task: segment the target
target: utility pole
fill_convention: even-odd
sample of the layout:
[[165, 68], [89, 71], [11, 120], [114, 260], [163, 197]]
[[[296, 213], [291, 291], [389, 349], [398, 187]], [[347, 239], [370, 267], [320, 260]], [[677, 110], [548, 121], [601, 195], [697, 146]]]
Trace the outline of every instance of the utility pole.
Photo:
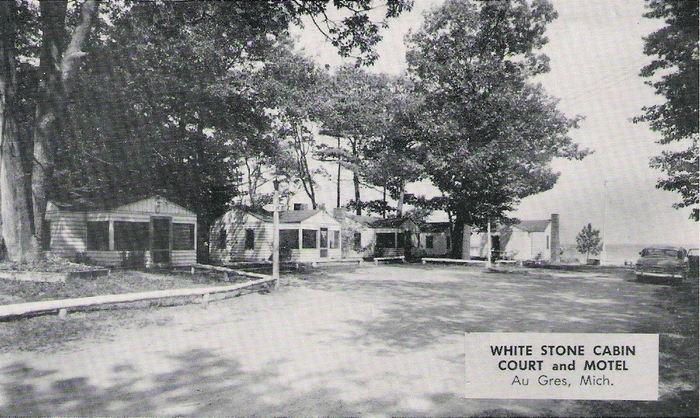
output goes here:
[[491, 225], [490, 220], [488, 220], [487, 225], [487, 258], [486, 267], [491, 269], [492, 265], [492, 252], [491, 231]]
[[600, 262], [600, 266], [604, 265], [606, 260], [606, 227], [607, 205], [607, 179], [605, 179], [603, 187], [603, 213], [602, 238], [602, 244]]
[[272, 275], [275, 280], [274, 285], [276, 291], [279, 287], [279, 213], [279, 182], [276, 178], [273, 183], [274, 184], [273, 203], [273, 268]]

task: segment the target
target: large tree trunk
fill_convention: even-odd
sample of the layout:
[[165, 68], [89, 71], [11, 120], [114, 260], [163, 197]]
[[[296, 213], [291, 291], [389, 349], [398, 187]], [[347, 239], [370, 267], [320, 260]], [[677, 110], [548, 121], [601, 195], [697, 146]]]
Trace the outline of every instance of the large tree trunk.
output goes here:
[[360, 190], [360, 181], [359, 176], [357, 170], [357, 163], [359, 159], [356, 141], [352, 140], [351, 142], [352, 146], [352, 154], [356, 164], [356, 168], [353, 172], [353, 180], [355, 199], [355, 211], [358, 216], [362, 215], [361, 201]]
[[32, 233], [30, 212], [25, 173], [23, 169], [19, 133], [15, 112], [17, 108], [15, 102], [16, 86], [15, 63], [15, 33], [16, 5], [14, 1], [2, 1], [0, 5], [0, 190], [0, 209], [2, 220], [2, 233], [6, 246], [9, 260], [17, 262], [33, 262], [39, 259], [39, 246]]
[[451, 250], [452, 258], [459, 259], [470, 259], [469, 249], [470, 247], [471, 223], [467, 221], [464, 217], [457, 215], [455, 218], [455, 223], [452, 232], [452, 248]]
[[64, 29], [67, 3], [62, 1], [41, 1], [40, 6], [42, 38], [41, 42], [39, 76], [38, 92], [35, 124], [33, 134], [33, 152], [34, 162], [32, 172], [32, 189], [34, 232], [37, 239], [41, 241], [44, 235], [43, 222], [47, 201], [47, 191], [48, 183], [52, 177], [54, 168], [54, 156], [57, 149], [57, 125], [60, 119], [59, 113], [62, 113], [61, 99], [63, 95], [60, 66], [65, 42], [65, 33]]
[[300, 121], [291, 121], [295, 131], [294, 135], [294, 146], [297, 159], [297, 170], [304, 189], [311, 202], [313, 210], [317, 209], [316, 195], [315, 190], [315, 184], [311, 170], [308, 164], [308, 154], [310, 145], [305, 141]]
[[356, 207], [355, 209], [356, 215], [362, 215], [361, 201], [360, 190], [360, 183], [358, 174], [355, 172], [353, 172], [353, 180], [355, 196], [355, 201]]
[[82, 50], [88, 37], [97, 9], [97, 3], [93, 0], [86, 0], [82, 6], [80, 20], [74, 30], [69, 43], [64, 49], [66, 35], [64, 30], [66, 11], [66, 2], [42, 0], [40, 4], [42, 39], [40, 62], [39, 98], [37, 105], [33, 144], [34, 163], [32, 173], [32, 192], [34, 233], [39, 239], [43, 239], [43, 225], [47, 201], [47, 189], [52, 181], [54, 165], [54, 157], [57, 147], [57, 129], [63, 109], [63, 103], [71, 91], [71, 81], [76, 71], [78, 62], [85, 54]]
[[[341, 159], [339, 154], [338, 159], [337, 172], [336, 193], [337, 200], [336, 203], [336, 207], [339, 208], [341, 207], [341, 199], [340, 195], [341, 189], [340, 185], [341, 167]], [[337, 137], [337, 148], [340, 149], [340, 137]]]
[[400, 185], [399, 200], [398, 198], [397, 207], [397, 217], [401, 217], [403, 213], [403, 209], [405, 194], [405, 186], [403, 182], [403, 180]]

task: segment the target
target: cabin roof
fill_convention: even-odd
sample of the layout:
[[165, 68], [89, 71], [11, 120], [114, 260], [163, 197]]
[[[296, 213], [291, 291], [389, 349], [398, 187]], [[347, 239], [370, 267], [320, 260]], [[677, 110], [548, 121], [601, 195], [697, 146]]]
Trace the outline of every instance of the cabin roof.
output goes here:
[[544, 232], [549, 225], [551, 220], [547, 219], [545, 220], [525, 220], [513, 225], [513, 227], [521, 230], [527, 232]]
[[428, 222], [420, 225], [420, 231], [423, 232], [435, 233], [449, 231], [450, 227], [450, 222]]
[[85, 212], [105, 212], [114, 210], [119, 208], [125, 206], [151, 199], [159, 199], [193, 214], [193, 212], [185, 207], [174, 202], [159, 195], [149, 195], [138, 198], [128, 198], [117, 196], [109, 196], [97, 198], [81, 198], [71, 202], [64, 202], [50, 201], [60, 211]]
[[374, 218], [369, 224], [370, 227], [375, 228], [397, 228], [401, 226], [404, 222], [408, 221], [413, 222], [410, 218], [406, 218], [402, 217], [403, 218]]
[[280, 222], [289, 223], [299, 223], [319, 213], [324, 212], [323, 210], [318, 209], [316, 210], [303, 210], [281, 211], [280, 214]]
[[370, 225], [371, 223], [380, 218], [376, 218], [372, 217], [353, 214], [349, 213], [345, 213], [344, 216], [353, 220], [356, 222], [366, 225]]
[[[319, 213], [326, 212], [320, 208], [315, 210], [294, 210], [280, 211], [279, 216], [280, 223], [300, 223]], [[255, 217], [265, 222], [273, 222], [273, 217], [272, 213], [264, 210], [256, 210], [249, 208], [239, 208], [235, 209]]]

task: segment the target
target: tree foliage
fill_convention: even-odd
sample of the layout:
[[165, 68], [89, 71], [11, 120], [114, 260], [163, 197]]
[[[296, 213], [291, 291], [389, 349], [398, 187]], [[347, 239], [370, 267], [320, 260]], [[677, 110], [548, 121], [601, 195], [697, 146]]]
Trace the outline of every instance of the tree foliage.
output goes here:
[[667, 190], [678, 192], [681, 196], [681, 201], [673, 205], [677, 208], [692, 207], [691, 217], [697, 221], [700, 217], [698, 196], [699, 180], [698, 167], [700, 163], [698, 151], [699, 121], [698, 104], [699, 100], [698, 41], [698, 2], [691, 0], [670, 1], [666, 0], [648, 0], [646, 18], [664, 19], [666, 26], [644, 38], [645, 43], [644, 54], [655, 57], [651, 63], [642, 68], [640, 75], [646, 78], [654, 78], [646, 83], [654, 88], [656, 93], [665, 99], [664, 104], [643, 107], [644, 114], [635, 118], [635, 122], [648, 122], [652, 130], [661, 133], [659, 144], [666, 145], [677, 142], [688, 146], [682, 150], [666, 150], [651, 160], [651, 166], [662, 171], [666, 176], [658, 181], [657, 187]]
[[350, 65], [344, 65], [339, 68], [331, 78], [323, 98], [324, 106], [321, 117], [322, 133], [341, 139], [340, 147], [325, 146], [318, 152], [322, 159], [337, 159], [343, 167], [351, 171], [353, 175], [354, 199], [356, 212], [359, 216], [362, 210], [360, 188], [364, 176], [367, 172], [368, 162], [373, 160], [371, 148], [372, 142], [387, 132], [389, 117], [390, 80], [388, 76], [369, 73], [360, 68]]
[[[3, 99], [0, 103], [0, 114], [12, 116], [12, 132], [3, 130], [2, 139], [11, 137], [17, 149], [8, 155], [5, 173], [26, 174], [4, 177], [3, 201], [28, 202], [21, 217], [11, 211], [6, 214], [5, 225], [31, 226], [31, 206], [41, 206], [12, 193], [31, 190], [26, 179], [32, 179], [31, 192], [41, 191], [40, 200], [61, 200], [81, 206], [158, 192], [197, 211], [204, 226], [223, 211], [239, 190], [241, 162], [264, 156], [263, 166], [288, 166], [290, 155], [280, 150], [278, 138], [271, 134], [273, 119], [270, 112], [285, 102], [269, 85], [271, 63], [284, 47], [290, 26], [310, 18], [337, 48], [341, 55], [357, 57], [364, 64], [376, 59], [373, 48], [380, 38], [378, 31], [388, 20], [411, 8], [410, 0], [390, 0], [379, 6], [375, 0], [352, 1], [166, 2], [123, 2], [42, 2], [39, 7], [29, 1], [3, 2], [3, 28], [0, 39], [3, 50]], [[69, 73], [76, 88], [69, 96], [57, 80], [54, 68], [60, 68], [61, 83]], [[369, 18], [369, 11], [384, 6], [384, 19], [376, 23]], [[2, 233], [9, 245], [19, 248], [17, 254], [25, 253], [24, 245], [17, 245], [9, 230]], [[340, 9], [341, 19], [334, 20], [328, 17], [332, 8]], [[34, 224], [42, 225], [43, 211], [39, 211]], [[65, 38], [64, 26], [73, 31], [71, 39]], [[87, 8], [97, 12], [93, 27], [93, 13], [84, 13]], [[4, 204], [2, 210], [14, 210], [15, 206]], [[5, 91], [12, 91], [12, 100], [6, 100]]]
[[557, 15], [551, 4], [544, 0], [531, 1], [520, 0], [504, 2], [482, 2], [448, 1], [441, 7], [428, 14], [421, 30], [409, 36], [408, 64], [418, 92], [423, 96], [421, 152], [424, 157], [422, 162], [432, 182], [444, 193], [445, 210], [456, 216], [455, 256], [460, 256], [463, 224], [484, 225], [487, 220], [498, 221], [524, 197], [550, 189], [559, 177], [549, 166], [553, 158], [581, 159], [588, 153], [579, 149], [568, 135], [569, 130], [576, 127], [579, 118], [568, 118], [557, 109], [557, 100], [547, 95], [541, 85], [531, 82], [532, 76], [549, 71], [548, 58], [537, 51], [546, 43], [545, 28]]
[[594, 229], [590, 223], [589, 223], [583, 227], [576, 237], [577, 250], [581, 253], [586, 255], [586, 259], [588, 262], [590, 255], [598, 255], [602, 248], [602, 239], [600, 236], [600, 230]]

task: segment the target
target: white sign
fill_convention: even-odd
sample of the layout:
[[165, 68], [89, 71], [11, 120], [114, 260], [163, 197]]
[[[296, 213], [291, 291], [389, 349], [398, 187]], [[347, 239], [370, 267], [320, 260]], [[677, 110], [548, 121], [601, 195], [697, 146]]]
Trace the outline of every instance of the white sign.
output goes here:
[[465, 333], [465, 397], [470, 398], [499, 399], [566, 399], [589, 400], [658, 400], [658, 334], [562, 333]]

